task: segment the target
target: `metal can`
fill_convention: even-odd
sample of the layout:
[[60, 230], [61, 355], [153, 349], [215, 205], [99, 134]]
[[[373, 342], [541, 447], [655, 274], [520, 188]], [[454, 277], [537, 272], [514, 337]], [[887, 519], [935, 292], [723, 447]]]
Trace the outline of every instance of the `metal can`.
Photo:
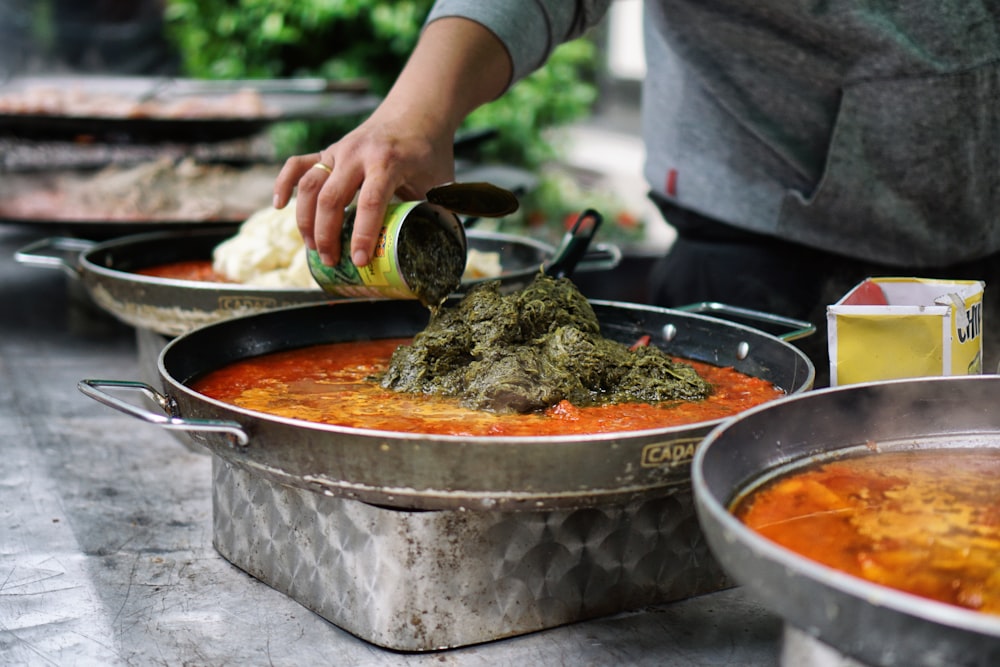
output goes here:
[[463, 226], [455, 213], [441, 206], [425, 201], [409, 201], [389, 205], [372, 259], [365, 267], [357, 267], [350, 258], [350, 240], [353, 232], [356, 209], [352, 206], [346, 211], [341, 237], [341, 259], [336, 266], [325, 265], [315, 250], [308, 250], [309, 269], [316, 282], [326, 291], [343, 297], [417, 299], [429, 307], [435, 307], [460, 286], [466, 262], [467, 242]]

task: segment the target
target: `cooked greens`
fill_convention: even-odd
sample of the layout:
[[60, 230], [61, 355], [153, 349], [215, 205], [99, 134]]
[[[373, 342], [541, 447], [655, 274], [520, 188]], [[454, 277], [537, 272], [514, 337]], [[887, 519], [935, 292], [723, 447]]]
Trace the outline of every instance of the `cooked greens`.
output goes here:
[[629, 402], [650, 402], [704, 399], [711, 391], [711, 386], [686, 364], [675, 362], [657, 347], [646, 346], [635, 349], [603, 337], [593, 308], [568, 278], [553, 278], [541, 272], [530, 285], [516, 293], [501, 295], [498, 280], [477, 285], [456, 305], [433, 312], [428, 326], [416, 335], [411, 345], [398, 347], [380, 381], [383, 387], [399, 391], [429, 393], [459, 397], [465, 407], [492, 411], [525, 413], [542, 410], [565, 400], [577, 406]]
[[459, 287], [466, 260], [466, 251], [461, 241], [431, 215], [417, 206], [400, 228], [397, 251], [399, 270], [407, 285], [423, 305], [436, 309], [447, 297]]

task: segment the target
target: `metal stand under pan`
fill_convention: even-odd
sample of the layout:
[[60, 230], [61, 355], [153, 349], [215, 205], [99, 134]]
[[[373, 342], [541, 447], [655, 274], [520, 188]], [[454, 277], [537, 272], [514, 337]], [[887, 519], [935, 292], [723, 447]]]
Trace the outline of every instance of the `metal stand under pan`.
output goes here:
[[213, 456], [213, 531], [215, 548], [230, 562], [347, 631], [376, 645], [402, 651], [426, 651], [480, 643], [719, 590], [733, 585], [711, 555], [699, 529], [689, 488], [662, 497], [623, 505], [536, 512], [423, 511], [393, 509], [281, 485]]

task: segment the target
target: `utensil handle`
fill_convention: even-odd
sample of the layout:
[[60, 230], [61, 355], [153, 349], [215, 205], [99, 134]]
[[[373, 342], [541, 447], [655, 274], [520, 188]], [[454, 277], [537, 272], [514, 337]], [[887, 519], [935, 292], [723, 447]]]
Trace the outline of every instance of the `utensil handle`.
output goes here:
[[[196, 432], [213, 432], [226, 434], [233, 445], [246, 446], [249, 442], [249, 437], [238, 422], [225, 420], [211, 420], [185, 419], [171, 415], [172, 400], [145, 383], [136, 381], [130, 381], [95, 379], [85, 379], [78, 382], [78, 389], [87, 396], [103, 404], [135, 418], [168, 429]], [[108, 392], [106, 388], [142, 393], [162, 408], [165, 413], [159, 414], [128, 402]]]
[[80, 255], [94, 247], [96, 242], [79, 239], [63, 237], [52, 237], [38, 240], [27, 245], [14, 253], [14, 260], [20, 263], [45, 268], [57, 268], [63, 270], [73, 278], [78, 279], [82, 275], [78, 267]]
[[716, 302], [701, 302], [678, 307], [675, 310], [713, 315], [729, 320], [746, 320], [768, 324], [780, 328], [790, 328], [789, 332], [775, 335], [783, 340], [788, 341], [800, 339], [815, 333], [817, 327], [810, 322]]
[[544, 270], [547, 275], [558, 278], [570, 277], [576, 268], [578, 263], [586, 253], [591, 240], [603, 222], [603, 218], [600, 213], [592, 209], [586, 209], [579, 215], [572, 228], [565, 233], [559, 248], [555, 252], [553, 260]]
[[610, 270], [616, 268], [620, 263], [622, 259], [622, 251], [617, 245], [611, 244], [601, 243], [595, 245], [589, 250], [583, 256], [577, 264], [574, 272], [601, 271]]

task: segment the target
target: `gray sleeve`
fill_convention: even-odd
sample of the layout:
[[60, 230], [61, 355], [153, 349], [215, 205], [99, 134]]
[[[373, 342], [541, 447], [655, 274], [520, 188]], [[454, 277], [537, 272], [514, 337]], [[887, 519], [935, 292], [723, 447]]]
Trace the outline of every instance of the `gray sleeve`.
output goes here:
[[511, 56], [514, 68], [513, 81], [519, 80], [543, 65], [554, 49], [562, 43], [578, 37], [601, 20], [612, 0], [437, 0], [427, 17], [427, 24], [442, 17], [459, 16], [478, 22], [495, 34], [505, 46]]

